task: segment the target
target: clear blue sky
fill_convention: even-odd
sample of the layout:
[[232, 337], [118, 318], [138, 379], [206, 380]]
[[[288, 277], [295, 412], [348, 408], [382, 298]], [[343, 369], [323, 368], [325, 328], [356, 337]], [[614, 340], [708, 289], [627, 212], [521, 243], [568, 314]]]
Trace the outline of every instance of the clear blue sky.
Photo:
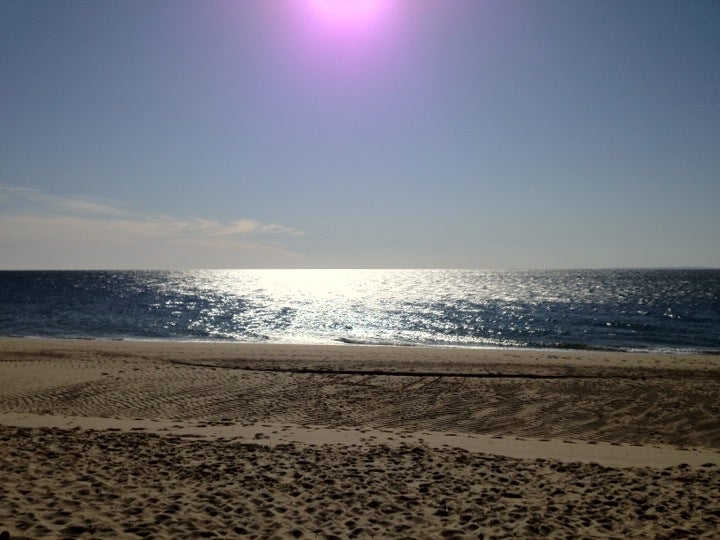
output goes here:
[[0, 4], [0, 268], [367, 267], [537, 267], [720, 266], [720, 3], [716, 1], [310, 0], [165, 1], [3, 0]]

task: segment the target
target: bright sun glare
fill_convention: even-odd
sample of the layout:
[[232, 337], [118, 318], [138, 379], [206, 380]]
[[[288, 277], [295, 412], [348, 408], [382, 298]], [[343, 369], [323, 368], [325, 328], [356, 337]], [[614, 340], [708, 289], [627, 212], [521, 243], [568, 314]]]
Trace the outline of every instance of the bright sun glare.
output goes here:
[[308, 4], [316, 16], [322, 19], [328, 23], [349, 24], [367, 24], [382, 18], [389, 10], [393, 0], [308, 0]]

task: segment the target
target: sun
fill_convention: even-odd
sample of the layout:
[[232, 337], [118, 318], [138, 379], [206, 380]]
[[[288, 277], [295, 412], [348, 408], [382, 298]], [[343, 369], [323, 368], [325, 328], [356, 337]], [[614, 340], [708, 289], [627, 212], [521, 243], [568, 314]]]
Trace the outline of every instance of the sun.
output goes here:
[[331, 24], [359, 26], [370, 25], [383, 19], [391, 9], [394, 0], [306, 0], [308, 7], [315, 18], [326, 24]]

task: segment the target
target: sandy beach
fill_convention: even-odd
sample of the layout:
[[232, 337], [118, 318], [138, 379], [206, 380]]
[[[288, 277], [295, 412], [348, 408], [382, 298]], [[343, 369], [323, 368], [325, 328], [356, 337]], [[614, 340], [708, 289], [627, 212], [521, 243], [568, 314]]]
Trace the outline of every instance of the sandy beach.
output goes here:
[[14, 538], [229, 538], [570, 538], [715, 538], [720, 526], [720, 357], [711, 355], [641, 354], [598, 352], [389, 347], [256, 345], [208, 343], [0, 339], [0, 528]]

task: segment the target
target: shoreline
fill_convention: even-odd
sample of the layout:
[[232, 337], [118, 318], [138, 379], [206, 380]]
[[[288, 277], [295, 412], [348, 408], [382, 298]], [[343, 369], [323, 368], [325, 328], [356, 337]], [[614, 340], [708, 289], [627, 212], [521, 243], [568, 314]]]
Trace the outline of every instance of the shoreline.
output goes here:
[[340, 338], [324, 342], [284, 342], [262, 341], [242, 341], [230, 339], [155, 338], [138, 337], [78, 336], [63, 337], [59, 336], [16, 335], [0, 335], [0, 340], [10, 340], [69, 341], [125, 342], [138, 343], [215, 344], [222, 345], [226, 344], [255, 346], [259, 345], [290, 347], [359, 347], [437, 349], [456, 349], [484, 351], [515, 351], [577, 353], [604, 353], [668, 355], [700, 356], [720, 356], [720, 350], [684, 348], [679, 347], [637, 348], [617, 346], [595, 346], [583, 344], [569, 344], [565, 346], [542, 346], [492, 345], [401, 343], [381, 342], [365, 342]]
[[720, 521], [720, 356], [593, 351], [245, 344], [205, 342], [67, 340], [0, 338], [0, 458], [8, 486], [0, 496], [0, 528], [9, 528], [12, 538], [120, 536], [129, 538], [193, 536], [267, 538], [358, 537], [438, 537], [651, 536], [712, 536]]
[[416, 344], [372, 343], [354, 343], [339, 341], [325, 343], [303, 342], [287, 342], [243, 341], [214, 339], [210, 340], [188, 339], [109, 337], [75, 337], [0, 335], [0, 343], [27, 342], [36, 342], [54, 345], [87, 343], [110, 344], [124, 343], [131, 344], [146, 344], [152, 346], [179, 345], [219, 347], [256, 348], [262, 347], [277, 348], [380, 349], [392, 349], [430, 351], [456, 351], [477, 352], [480, 359], [488, 353], [503, 353], [516, 352], [532, 354], [539, 353], [573, 355], [594, 355], [601, 354], [643, 356], [648, 355], [656, 356], [695, 357], [702, 356], [717, 357], [720, 362], [720, 351], [684, 349], [639, 349], [603, 347], [594, 348], [588, 347], [535, 347], [513, 346], [484, 346], [440, 344], [434, 345]]

